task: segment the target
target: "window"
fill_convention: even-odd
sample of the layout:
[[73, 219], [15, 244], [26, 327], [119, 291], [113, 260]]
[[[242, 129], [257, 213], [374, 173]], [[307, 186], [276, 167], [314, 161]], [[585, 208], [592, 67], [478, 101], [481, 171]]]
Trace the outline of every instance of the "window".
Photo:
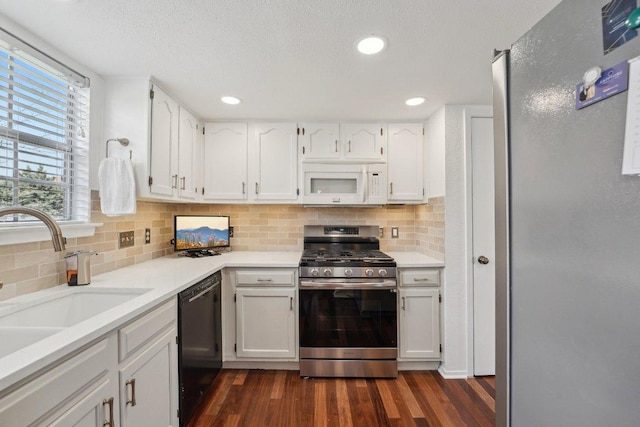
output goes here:
[[[0, 206], [18, 205], [36, 208], [45, 211], [59, 221], [89, 221], [90, 201], [88, 153], [89, 98], [88, 79], [82, 76], [0, 28]], [[28, 216], [15, 215], [0, 218], [3, 223], [35, 220]]]

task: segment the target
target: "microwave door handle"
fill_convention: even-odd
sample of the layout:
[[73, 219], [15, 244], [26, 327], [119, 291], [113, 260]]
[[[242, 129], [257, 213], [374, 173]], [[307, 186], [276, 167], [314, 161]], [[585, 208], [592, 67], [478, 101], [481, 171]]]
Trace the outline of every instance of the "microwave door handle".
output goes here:
[[366, 203], [368, 188], [368, 183], [366, 166], [363, 166], [362, 171], [362, 177], [363, 181], [362, 190], [362, 204]]

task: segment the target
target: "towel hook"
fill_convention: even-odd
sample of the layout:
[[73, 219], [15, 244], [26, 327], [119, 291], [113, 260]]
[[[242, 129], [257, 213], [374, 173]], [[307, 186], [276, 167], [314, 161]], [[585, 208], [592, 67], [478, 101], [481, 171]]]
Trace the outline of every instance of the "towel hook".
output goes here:
[[[111, 138], [106, 141], [106, 158], [110, 157], [109, 156], [109, 142], [113, 141], [117, 141], [118, 142], [124, 147], [128, 146], [129, 144], [129, 139], [127, 138]], [[130, 151], [130, 160], [132, 156], [132, 154], [131, 149]]]

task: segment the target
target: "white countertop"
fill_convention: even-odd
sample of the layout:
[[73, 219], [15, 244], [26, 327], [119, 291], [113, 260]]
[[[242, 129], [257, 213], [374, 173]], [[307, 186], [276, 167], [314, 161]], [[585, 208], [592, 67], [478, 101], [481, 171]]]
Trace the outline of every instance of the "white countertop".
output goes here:
[[[298, 266], [301, 252], [260, 252], [241, 251], [225, 253], [219, 256], [195, 258], [189, 258], [175, 254], [94, 276], [89, 287], [96, 288], [147, 288], [151, 290], [122, 304], [66, 329], [0, 359], [0, 392], [59, 359], [110, 332], [136, 317], [174, 296], [181, 291], [211, 274], [225, 267], [281, 267], [294, 268]], [[414, 252], [388, 252], [396, 261], [399, 267], [443, 267], [445, 262]], [[23, 302], [49, 294], [69, 290], [66, 284], [35, 293], [20, 296], [3, 302], [3, 304], [11, 304]]]

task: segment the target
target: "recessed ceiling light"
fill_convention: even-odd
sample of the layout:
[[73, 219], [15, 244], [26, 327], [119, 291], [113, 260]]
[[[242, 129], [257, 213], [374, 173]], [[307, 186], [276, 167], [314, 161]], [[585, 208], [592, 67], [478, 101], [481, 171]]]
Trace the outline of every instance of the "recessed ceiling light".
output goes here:
[[234, 105], [236, 105], [242, 102], [239, 98], [231, 96], [223, 96], [222, 98], [221, 96], [221, 101], [227, 104]]
[[366, 55], [371, 55], [379, 53], [385, 49], [387, 43], [385, 39], [380, 36], [371, 35], [365, 37], [361, 39], [357, 42], [357, 47], [358, 51]]
[[404, 103], [408, 106], [416, 106], [420, 105], [424, 103], [426, 99], [423, 97], [412, 97], [414, 98], [407, 99]]

